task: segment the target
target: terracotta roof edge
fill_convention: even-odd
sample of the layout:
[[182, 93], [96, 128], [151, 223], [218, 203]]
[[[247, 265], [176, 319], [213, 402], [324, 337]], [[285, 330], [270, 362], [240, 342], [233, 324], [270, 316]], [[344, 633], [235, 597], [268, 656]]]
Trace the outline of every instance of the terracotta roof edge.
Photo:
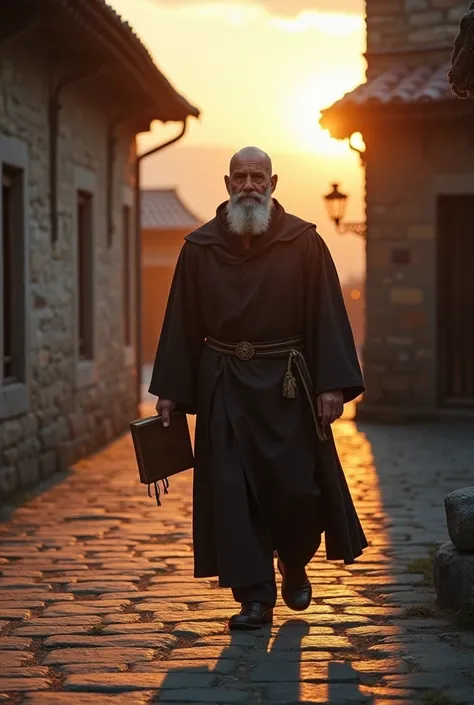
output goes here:
[[[104, 0], [53, 0], [57, 5], [66, 6], [70, 12], [80, 16], [94, 33], [98, 41], [107, 47], [116, 57], [119, 62], [126, 64], [129, 69], [137, 78], [143, 89], [152, 99], [156, 94], [157, 86], [166, 93], [166, 97], [175, 109], [176, 121], [181, 121], [190, 116], [198, 118], [200, 114], [199, 109], [191, 104], [188, 100], [177, 91], [158, 67], [147, 49], [128, 23], [124, 21], [116, 11]], [[119, 50], [115, 43], [98, 31], [101, 24], [100, 14], [108, 24], [108, 29], [112, 32], [119, 33], [121, 38], [127, 43], [129, 54], [124, 56]], [[151, 102], [149, 110], [154, 111], [153, 102]], [[153, 79], [157, 82], [153, 86]], [[158, 114], [156, 119], [160, 119]]]

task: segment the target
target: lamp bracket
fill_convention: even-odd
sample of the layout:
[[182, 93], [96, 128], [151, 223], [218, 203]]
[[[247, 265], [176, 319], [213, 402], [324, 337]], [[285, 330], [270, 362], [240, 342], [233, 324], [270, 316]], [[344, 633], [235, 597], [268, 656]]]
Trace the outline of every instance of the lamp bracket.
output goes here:
[[358, 222], [349, 223], [351, 222], [346, 223], [342, 222], [337, 226], [339, 234], [355, 234], [361, 237], [366, 237], [367, 231], [367, 224], [362, 222], [356, 223]]

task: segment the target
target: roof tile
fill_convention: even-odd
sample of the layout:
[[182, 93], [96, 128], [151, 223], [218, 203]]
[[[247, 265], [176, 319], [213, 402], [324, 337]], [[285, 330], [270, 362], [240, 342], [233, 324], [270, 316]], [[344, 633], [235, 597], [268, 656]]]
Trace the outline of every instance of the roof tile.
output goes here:
[[368, 119], [388, 118], [403, 115], [405, 108], [418, 106], [423, 112], [429, 105], [431, 114], [438, 114], [430, 107], [437, 106], [443, 111], [461, 107], [471, 115], [474, 109], [464, 101], [459, 101], [453, 93], [447, 78], [449, 61], [431, 65], [415, 65], [399, 64], [378, 73], [373, 72], [369, 79], [329, 107], [321, 112], [320, 125], [329, 131], [332, 136], [338, 139], [345, 139], [357, 131], [361, 131], [364, 121]]
[[384, 105], [394, 103], [406, 103], [404, 104], [454, 99], [447, 78], [450, 63], [444, 62], [434, 66], [425, 66], [411, 67], [404, 65], [399, 65], [384, 71], [370, 79], [345, 96], [331, 107], [364, 106], [368, 104], [374, 104]]
[[141, 220], [142, 228], [157, 229], [174, 229], [191, 230], [195, 229], [201, 225], [201, 221], [184, 205], [175, 189], [141, 189]]

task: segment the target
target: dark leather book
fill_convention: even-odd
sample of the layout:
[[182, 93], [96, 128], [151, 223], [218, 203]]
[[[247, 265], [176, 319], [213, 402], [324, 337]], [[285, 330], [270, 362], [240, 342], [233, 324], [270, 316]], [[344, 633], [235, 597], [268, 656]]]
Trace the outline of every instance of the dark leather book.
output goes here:
[[168, 478], [180, 472], [194, 467], [194, 458], [189, 430], [186, 415], [180, 412], [174, 412], [171, 417], [171, 425], [164, 429], [160, 416], [149, 417], [131, 422], [130, 426], [139, 472], [141, 483], [148, 485], [150, 495], [150, 486], [154, 484], [157, 503], [160, 504], [160, 492], [158, 484], [161, 480], [166, 495], [168, 486]]

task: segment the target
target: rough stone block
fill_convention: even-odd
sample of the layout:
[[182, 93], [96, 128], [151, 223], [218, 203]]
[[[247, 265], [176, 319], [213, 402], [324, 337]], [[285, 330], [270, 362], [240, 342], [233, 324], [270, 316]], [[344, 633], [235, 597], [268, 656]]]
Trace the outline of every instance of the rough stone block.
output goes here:
[[14, 467], [5, 467], [0, 469], [0, 496], [4, 499], [8, 498], [16, 491], [18, 483], [18, 479], [17, 474]]
[[250, 677], [252, 682], [265, 683], [284, 682], [312, 681], [316, 682], [320, 681], [346, 683], [358, 683], [359, 679], [358, 675], [350, 665], [339, 661], [331, 660], [330, 667], [324, 662], [319, 664], [313, 663], [284, 662], [272, 663], [271, 661], [259, 663], [252, 672]]
[[9, 468], [13, 467], [18, 460], [19, 452], [17, 447], [12, 447], [3, 451], [2, 456], [3, 467]]
[[370, 7], [371, 15], [375, 17], [389, 15], [397, 15], [403, 11], [403, 0], [372, 0]]
[[50, 686], [50, 681], [44, 678], [0, 678], [0, 688], [1, 692], [18, 692], [47, 690]]
[[57, 459], [55, 451], [49, 451], [42, 454], [40, 459], [41, 469], [41, 474], [43, 478], [49, 477], [55, 473], [57, 469]]
[[154, 654], [154, 650], [149, 648], [144, 648], [100, 647], [92, 649], [88, 647], [86, 648], [74, 648], [56, 649], [47, 654], [43, 662], [46, 666], [54, 666], [70, 664], [76, 664], [89, 665], [89, 673], [99, 664], [132, 664], [144, 661], [149, 661], [153, 659]]
[[[69, 676], [64, 683], [65, 690], [70, 691], [86, 692], [90, 691], [110, 693], [127, 691], [142, 690], [170, 689], [175, 691], [180, 688], [190, 689], [195, 688], [203, 691], [210, 686], [215, 677], [213, 673], [200, 672], [196, 673], [181, 673], [178, 669], [176, 672], [164, 673], [96, 673], [92, 672], [79, 675]], [[247, 695], [243, 692], [241, 700], [247, 700]], [[228, 702], [227, 695], [223, 695], [223, 701]]]
[[31, 652], [21, 651], [0, 651], [0, 660], [2, 668], [18, 667], [22, 667], [25, 663], [33, 658], [33, 654]]
[[23, 435], [22, 425], [20, 419], [11, 419], [3, 422], [4, 434], [4, 440], [3, 442], [5, 447], [13, 446], [18, 444], [21, 439]]
[[0, 650], [25, 650], [30, 648], [32, 643], [31, 639], [24, 638], [11, 636], [6, 636], [4, 637], [0, 637]]
[[23, 431], [25, 436], [31, 436], [36, 434], [38, 429], [38, 422], [37, 418], [34, 413], [30, 413], [23, 417], [22, 420]]
[[411, 32], [408, 36], [409, 41], [414, 44], [420, 45], [421, 44], [452, 42], [454, 39], [458, 31], [458, 26], [454, 25], [441, 25], [421, 29]]
[[428, 9], [428, 0], [405, 0], [405, 7], [408, 13], [415, 12], [420, 12]]
[[151, 649], [168, 649], [174, 647], [178, 642], [177, 638], [169, 634], [161, 634], [145, 633], [147, 634], [125, 635], [112, 635], [102, 636], [88, 635], [80, 636], [74, 635], [52, 636], [48, 637], [44, 642], [45, 648], [60, 648], [65, 647], [88, 648], [99, 647], [108, 648], [112, 647]]
[[[431, 4], [433, 8], [438, 8], [445, 9], [452, 8], [453, 4], [453, 0], [431, 0]], [[465, 12], [466, 10], [467, 3], [464, 8]]]
[[[146, 705], [149, 701], [149, 694], [143, 694], [139, 692], [129, 692], [124, 695], [101, 695], [95, 692], [89, 694], [85, 693], [81, 693], [80, 700], [76, 698], [75, 702], [81, 705]], [[34, 692], [25, 694], [25, 705], [64, 705], [71, 702], [69, 695], [62, 692], [51, 692], [44, 693]]]
[[57, 445], [59, 440], [58, 435], [58, 431], [56, 425], [48, 427], [41, 430], [39, 434], [42, 449], [46, 451], [54, 449]]
[[40, 477], [39, 470], [39, 464], [37, 458], [29, 458], [19, 463], [18, 467], [20, 479], [20, 484], [22, 488], [31, 487], [35, 485], [39, 482]]
[[217, 622], [184, 622], [177, 625], [173, 630], [173, 635], [180, 638], [187, 637], [202, 637], [207, 635], [220, 634], [224, 629], [223, 623]]
[[437, 552], [434, 559], [434, 579], [438, 602], [440, 606], [457, 611], [472, 610], [474, 606], [474, 554], [460, 553], [451, 542], [445, 542]]
[[435, 25], [441, 24], [443, 19], [443, 12], [435, 10], [433, 11], [421, 12], [413, 13], [409, 18], [409, 23], [414, 27], [427, 27]]
[[448, 529], [449, 534], [451, 541], [459, 552], [474, 552], [474, 487], [467, 487], [454, 491], [445, 498], [445, 505]]

